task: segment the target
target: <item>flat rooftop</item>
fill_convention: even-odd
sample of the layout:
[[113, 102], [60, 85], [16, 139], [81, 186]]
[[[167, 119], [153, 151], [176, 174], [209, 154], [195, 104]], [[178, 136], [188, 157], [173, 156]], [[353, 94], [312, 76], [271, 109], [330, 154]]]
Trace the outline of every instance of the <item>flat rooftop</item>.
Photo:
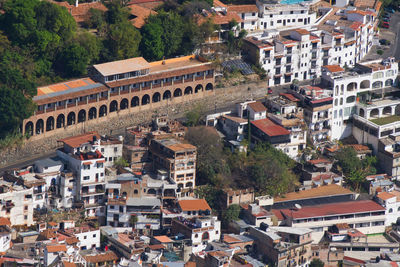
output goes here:
[[37, 88], [37, 95], [32, 99], [36, 102], [50, 97], [60, 97], [60, 96], [73, 93], [76, 94], [82, 91], [98, 88], [103, 88], [105, 85], [96, 82], [89, 78], [83, 78], [81, 79], [73, 80], [60, 83], [53, 84]]
[[204, 64], [205, 62], [199, 60], [193, 55], [189, 55], [191, 56], [187, 56], [181, 57], [168, 59], [149, 63], [150, 65], [150, 73], [162, 72], [167, 71], [179, 69], [181, 69], [194, 66]]
[[370, 119], [371, 122], [381, 126], [384, 125], [389, 124], [391, 123], [400, 121], [400, 116], [396, 115], [392, 115], [394, 116], [382, 117], [383, 118]]
[[93, 65], [93, 66], [98, 72], [104, 76], [108, 76], [122, 73], [126, 73], [150, 68], [150, 64], [142, 57], [137, 57], [128, 59], [109, 62], [106, 63]]
[[352, 194], [354, 193], [347, 189], [335, 184], [332, 184], [324, 186], [296, 192], [293, 192], [285, 194], [285, 197], [278, 197], [274, 199], [274, 203], [290, 201], [305, 199], [314, 198], [327, 197], [337, 195], [342, 195]]
[[174, 139], [161, 139], [159, 140], [155, 140], [155, 141], [172, 150], [175, 152], [187, 150], [194, 150], [197, 148], [191, 144], [183, 143], [181, 141]]

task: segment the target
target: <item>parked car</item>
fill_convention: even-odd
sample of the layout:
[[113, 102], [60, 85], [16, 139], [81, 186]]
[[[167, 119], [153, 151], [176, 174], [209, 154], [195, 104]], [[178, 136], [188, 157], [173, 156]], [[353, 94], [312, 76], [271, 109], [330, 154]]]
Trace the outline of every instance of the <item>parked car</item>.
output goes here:
[[389, 28], [390, 24], [387, 22], [382, 22], [381, 25], [382, 28]]
[[389, 41], [385, 39], [380, 39], [379, 41], [380, 45], [390, 45], [391, 44], [390, 41]]
[[387, 22], [391, 21], [390, 20], [390, 18], [384, 18], [386, 17], [382, 18], [382, 21]]
[[266, 90], [268, 90], [268, 94], [272, 94], [273, 92], [271, 88], [270, 87]]

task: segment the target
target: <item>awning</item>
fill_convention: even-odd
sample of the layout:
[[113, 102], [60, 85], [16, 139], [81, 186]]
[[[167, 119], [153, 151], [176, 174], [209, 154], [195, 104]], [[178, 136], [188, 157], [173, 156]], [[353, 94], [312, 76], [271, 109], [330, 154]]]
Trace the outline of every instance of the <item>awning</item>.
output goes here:
[[91, 165], [91, 162], [83, 162], [83, 165]]

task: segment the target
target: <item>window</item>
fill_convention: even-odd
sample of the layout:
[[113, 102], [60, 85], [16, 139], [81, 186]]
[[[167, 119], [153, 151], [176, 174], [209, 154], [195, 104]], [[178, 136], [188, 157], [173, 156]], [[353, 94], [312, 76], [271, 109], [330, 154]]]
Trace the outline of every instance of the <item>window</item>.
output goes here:
[[282, 20], [277, 20], [277, 23], [282, 23]]
[[114, 147], [114, 152], [118, 152], [118, 147]]
[[104, 152], [104, 148], [101, 148], [101, 152], [103, 153]]
[[28, 210], [28, 206], [24, 206], [24, 210], [27, 211]]
[[89, 176], [85, 176], [84, 175], [83, 180], [89, 180], [91, 178]]
[[391, 213], [393, 213], [393, 209], [391, 207], [388, 212]]
[[90, 165], [83, 165], [83, 169], [86, 170], [90, 170]]
[[84, 236], [84, 239], [87, 239], [87, 236]]
[[26, 215], [24, 215], [24, 220], [27, 220], [28, 218], [28, 216]]
[[111, 156], [110, 158], [109, 156], [109, 160], [107, 161], [113, 161]]
[[94, 239], [96, 236], [96, 234], [93, 234]]

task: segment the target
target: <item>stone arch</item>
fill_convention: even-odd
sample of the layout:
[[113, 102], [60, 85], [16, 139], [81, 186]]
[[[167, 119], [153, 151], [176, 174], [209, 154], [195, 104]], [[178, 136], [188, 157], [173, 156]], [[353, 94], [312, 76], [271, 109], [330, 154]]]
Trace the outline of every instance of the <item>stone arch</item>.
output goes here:
[[344, 84], [342, 84], [340, 88], [340, 94], [343, 94], [344, 92]]
[[370, 87], [370, 82], [369, 80], [365, 80], [361, 82], [360, 85], [360, 89], [369, 89]]
[[36, 123], [36, 134], [40, 134], [44, 132], [44, 121], [41, 119], [39, 119]]
[[102, 105], [99, 110], [99, 117], [103, 117], [107, 115], [107, 107], [106, 105]]
[[118, 110], [118, 102], [115, 100], [113, 100], [110, 104], [109, 112], [112, 113], [110, 112], [114, 112]]
[[139, 106], [140, 103], [139, 98], [138, 96], [134, 96], [131, 100], [131, 107], [134, 107]]
[[152, 102], [155, 103], [160, 101], [161, 99], [161, 94], [158, 92], [157, 92], [153, 94], [152, 98]]
[[170, 99], [171, 97], [171, 92], [168, 90], [166, 90], [163, 94], [163, 100]]
[[379, 109], [377, 108], [373, 109], [370, 111], [370, 117], [379, 117]]
[[386, 77], [393, 76], [395, 73], [395, 71], [393, 70], [388, 70], [386, 73]]
[[147, 192], [147, 193], [152, 195], [156, 195], [156, 190], [154, 189], [149, 189]]
[[70, 112], [67, 117], [67, 124], [68, 126], [71, 125], [75, 124], [76, 120], [76, 117], [75, 112]]
[[211, 83], [209, 83], [207, 84], [205, 89], [208, 90], [213, 90], [213, 84]]
[[182, 90], [179, 88], [178, 88], [174, 90], [174, 94], [173, 95], [174, 97], [178, 97], [182, 96]]
[[193, 90], [191, 86], [189, 86], [185, 88], [184, 95], [188, 95], [193, 93]]
[[382, 88], [383, 86], [383, 85], [382, 81], [376, 81], [372, 84], [372, 88], [375, 88], [373, 89], [378, 88]]
[[46, 123], [46, 131], [50, 131], [54, 129], [54, 125], [55, 123], [54, 118], [55, 117], [51, 116], [47, 118]]
[[387, 106], [383, 108], [382, 114], [385, 115], [391, 115], [392, 113], [392, 107], [391, 106]]
[[385, 87], [393, 86], [393, 83], [394, 85], [393, 79], [389, 79], [385, 81]]
[[334, 104], [336, 107], [338, 104], [338, 99], [335, 99]]
[[353, 91], [357, 89], [357, 84], [356, 82], [352, 82], [348, 84], [346, 88], [347, 92], [349, 92]]
[[359, 116], [366, 118], [365, 117], [365, 113], [364, 109], [360, 108], [359, 112]]
[[25, 126], [25, 134], [30, 134], [28, 135], [33, 136], [33, 131], [34, 127], [32, 122], [30, 121], [26, 123]]
[[129, 103], [128, 99], [125, 98], [121, 100], [120, 105], [120, 109], [123, 110], [129, 108]]
[[96, 119], [97, 115], [97, 109], [94, 107], [93, 107], [89, 109], [88, 116], [88, 120]]
[[373, 79], [383, 78], [384, 76], [383, 72], [377, 72], [373, 74]]
[[187, 187], [185, 188], [189, 187], [193, 187], [193, 183], [191, 182], [187, 182], [185, 186]]
[[65, 118], [64, 114], [59, 114], [61, 115], [58, 115], [56, 123], [56, 128], [61, 128], [65, 126]]
[[78, 123], [85, 122], [86, 120], [86, 110], [83, 109], [79, 111], [78, 116]]
[[150, 98], [148, 94], [145, 94], [142, 98], [141, 104], [144, 105], [146, 105], [150, 103]]
[[203, 86], [200, 84], [198, 84], [195, 88], [195, 93], [198, 93], [199, 91], [203, 91]]
[[346, 98], [346, 103], [354, 103], [356, 99], [356, 96], [352, 95], [354, 96], [350, 96]]
[[339, 87], [337, 84], [335, 87], [335, 95], [339, 95]]

